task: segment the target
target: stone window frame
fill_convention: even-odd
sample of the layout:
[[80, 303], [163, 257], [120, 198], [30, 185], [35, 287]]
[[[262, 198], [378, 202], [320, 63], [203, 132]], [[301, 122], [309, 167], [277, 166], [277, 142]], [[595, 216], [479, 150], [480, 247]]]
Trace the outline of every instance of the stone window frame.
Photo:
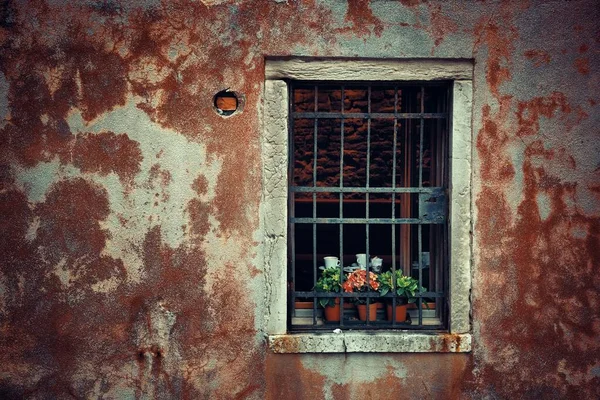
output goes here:
[[[263, 106], [262, 153], [262, 195], [261, 222], [264, 234], [262, 251], [266, 286], [265, 297], [266, 304], [265, 327], [270, 350], [274, 353], [334, 353], [357, 352], [471, 352], [470, 292], [471, 288], [472, 246], [471, 234], [473, 221], [472, 202], [472, 133], [473, 61], [462, 59], [365, 60], [308, 59], [292, 58], [288, 59], [266, 59]], [[452, 100], [450, 137], [449, 228], [449, 311], [447, 332], [413, 332], [402, 329], [370, 332], [349, 330], [338, 333], [287, 333], [287, 300], [288, 160], [289, 118], [288, 80], [303, 81], [414, 81], [445, 80], [452, 81]]]

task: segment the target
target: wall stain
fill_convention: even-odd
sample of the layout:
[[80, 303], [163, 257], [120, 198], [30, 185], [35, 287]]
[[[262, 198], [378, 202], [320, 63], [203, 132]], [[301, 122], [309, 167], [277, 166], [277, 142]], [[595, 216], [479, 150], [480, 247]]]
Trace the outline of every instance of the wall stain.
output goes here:
[[[0, 79], [7, 87], [0, 96], [0, 194], [0, 349], [0, 397], [13, 398], [315, 398], [599, 398], [599, 306], [600, 192], [596, 154], [598, 83], [593, 77], [600, 43], [595, 2], [540, 4], [516, 1], [460, 3], [405, 0], [384, 3], [391, 12], [381, 19], [373, 11], [374, 3], [350, 1], [343, 16], [335, 2], [220, 1], [102, 2], [73, 3], [37, 0], [29, 2], [0, 1]], [[257, 301], [265, 287], [260, 260], [261, 114], [265, 56], [419, 58], [435, 50], [436, 57], [474, 59], [475, 225], [473, 234], [476, 251], [473, 290], [473, 352], [468, 354], [375, 354], [366, 356], [386, 366], [380, 374], [359, 384], [349, 376], [335, 380], [328, 371], [344, 366], [353, 355], [269, 354], [260, 322], [266, 306]], [[137, 132], [120, 130], [118, 122], [105, 122], [110, 127], [96, 133], [92, 127], [125, 104], [133, 104], [166, 132], [207, 149], [200, 157], [220, 165], [219, 172], [190, 170], [184, 158], [179, 165], [168, 165], [142, 121]], [[183, 172], [195, 177], [189, 195], [181, 196], [183, 240], [176, 246], [167, 245], [163, 237], [169, 215], [160, 207], [179, 193]], [[224, 120], [212, 110], [212, 95], [228, 87], [247, 96], [244, 113]], [[57, 166], [50, 177], [39, 176], [39, 187], [48, 187], [40, 201], [32, 201], [19, 174], [46, 163]], [[386, 49], [391, 36], [403, 40], [404, 47], [396, 52]], [[126, 241], [116, 240], [124, 230], [139, 230]], [[542, 32], [539, 37], [524, 37], [525, 28]], [[449, 35], [465, 37], [450, 49]], [[553, 78], [541, 83], [536, 74], [542, 72]], [[515, 56], [525, 57], [527, 68], [518, 65]], [[113, 186], [111, 174], [119, 178], [120, 187]], [[130, 262], [133, 252], [140, 264]]]

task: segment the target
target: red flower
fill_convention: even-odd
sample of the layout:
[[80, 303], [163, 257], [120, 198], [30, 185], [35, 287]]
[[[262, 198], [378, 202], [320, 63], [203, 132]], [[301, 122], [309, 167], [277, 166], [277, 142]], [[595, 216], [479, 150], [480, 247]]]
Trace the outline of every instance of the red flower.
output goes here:
[[379, 289], [379, 284], [377, 275], [372, 272], [369, 272], [369, 284], [367, 288], [366, 274], [366, 270], [357, 270], [347, 274], [347, 278], [342, 287], [345, 292], [360, 292], [369, 291], [369, 289], [376, 291]]

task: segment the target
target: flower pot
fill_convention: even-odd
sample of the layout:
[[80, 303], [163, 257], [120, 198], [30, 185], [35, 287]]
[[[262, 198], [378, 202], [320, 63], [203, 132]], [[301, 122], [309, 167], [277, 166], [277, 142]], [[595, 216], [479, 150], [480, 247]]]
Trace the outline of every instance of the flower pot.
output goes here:
[[356, 308], [355, 304], [351, 302], [346, 299], [344, 303], [344, 309], [349, 310], [347, 309], [352, 309], [352, 310]]
[[[407, 309], [408, 304], [403, 304], [405, 305], [396, 305], [395, 318], [395, 322], [404, 322], [406, 321]], [[387, 317], [388, 321], [391, 321], [393, 317], [392, 312], [392, 304], [388, 304], [387, 307]]]
[[[367, 305], [365, 304], [359, 304], [356, 306], [358, 310], [359, 318], [362, 321], [366, 321], [367, 315]], [[375, 321], [377, 316], [377, 303], [371, 303], [369, 306], [369, 321]]]
[[313, 302], [311, 301], [300, 301], [296, 300], [295, 304], [295, 308], [298, 309], [313, 309]]
[[335, 298], [335, 305], [333, 306], [325, 306], [324, 309], [325, 319], [330, 322], [339, 322], [340, 320], [340, 304], [339, 298]]

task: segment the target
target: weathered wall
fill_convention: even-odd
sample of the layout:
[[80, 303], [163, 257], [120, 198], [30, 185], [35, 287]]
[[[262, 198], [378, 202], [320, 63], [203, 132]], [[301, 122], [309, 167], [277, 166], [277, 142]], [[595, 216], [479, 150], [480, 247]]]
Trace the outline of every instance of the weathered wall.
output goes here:
[[[1, 273], [0, 278], [0, 398], [8, 398], [400, 398], [596, 398], [600, 396], [600, 158], [599, 106], [600, 10], [596, 1], [337, 1], [102, 1], [26, 0], [0, 3], [0, 230]], [[264, 57], [285, 55], [395, 58], [416, 57], [472, 58], [475, 62], [474, 99], [474, 191], [473, 352], [469, 354], [275, 355], [266, 352], [262, 318], [264, 312], [260, 225], [261, 105]], [[212, 111], [212, 94], [227, 87], [247, 95], [244, 112], [225, 120]]]

